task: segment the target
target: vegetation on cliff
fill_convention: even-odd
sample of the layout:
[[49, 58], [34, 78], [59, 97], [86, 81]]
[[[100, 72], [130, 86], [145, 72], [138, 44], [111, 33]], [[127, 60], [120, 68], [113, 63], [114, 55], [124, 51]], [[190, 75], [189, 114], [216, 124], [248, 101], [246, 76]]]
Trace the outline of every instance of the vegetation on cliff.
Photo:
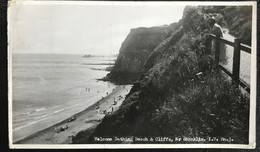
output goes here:
[[132, 29], [122, 44], [120, 49], [119, 51], [120, 53], [115, 63], [115, 65], [111, 71], [104, 79], [105, 80], [114, 81], [112, 82], [119, 83], [125, 83], [123, 84], [131, 83], [135, 82], [140, 76], [143, 70], [146, 61], [149, 55], [154, 49], [156, 47], [165, 39], [171, 35], [171, 34], [178, 25], [175, 22], [174, 24], [161, 26], [157, 27], [152, 27], [148, 28], [142, 27], [134, 29]]
[[251, 45], [251, 36], [252, 28], [251, 30], [252, 24], [252, 7], [250, 6], [214, 6], [210, 7], [204, 7], [203, 10], [207, 14], [215, 16], [219, 25], [228, 29], [229, 29], [229, 33], [237, 38], [242, 39], [242, 41], [244, 44]]
[[[230, 137], [234, 139], [233, 143], [248, 143], [249, 109], [249, 99], [246, 94], [242, 94], [240, 90], [233, 85], [228, 78], [217, 70], [212, 61], [205, 53], [205, 46], [206, 36], [209, 32], [206, 21], [207, 17], [213, 13], [217, 16], [222, 16], [224, 22], [230, 27], [232, 20], [226, 18], [227, 14], [220, 14], [224, 11], [232, 13], [241, 10], [236, 7], [217, 7], [195, 6], [190, 6], [185, 8], [183, 18], [180, 22], [180, 26], [153, 49], [145, 63], [143, 72], [139, 80], [135, 84], [118, 111], [105, 117], [100, 125], [95, 129], [91, 135], [86, 135], [87, 133], [83, 131], [73, 138], [73, 143], [95, 143], [92, 137], [99, 136], [129, 136], [152, 137], [160, 136], [175, 137]], [[232, 24], [233, 30], [239, 28]], [[245, 23], [245, 27], [250, 23]], [[213, 141], [219, 143], [221, 141]]]

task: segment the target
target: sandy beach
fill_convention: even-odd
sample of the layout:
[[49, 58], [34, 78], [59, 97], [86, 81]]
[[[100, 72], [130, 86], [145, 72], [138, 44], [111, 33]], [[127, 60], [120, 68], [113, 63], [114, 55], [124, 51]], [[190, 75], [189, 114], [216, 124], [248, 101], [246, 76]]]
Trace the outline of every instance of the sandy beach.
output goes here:
[[18, 144], [67, 144], [71, 143], [71, 141], [72, 137], [76, 135], [80, 131], [89, 129], [94, 127], [101, 122], [105, 115], [113, 112], [117, 110], [122, 103], [124, 99], [126, 94], [128, 94], [132, 86], [133, 85], [118, 85], [112, 92], [86, 109], [70, 117], [63, 121], [52, 126], [48, 128], [33, 134], [15, 143]]

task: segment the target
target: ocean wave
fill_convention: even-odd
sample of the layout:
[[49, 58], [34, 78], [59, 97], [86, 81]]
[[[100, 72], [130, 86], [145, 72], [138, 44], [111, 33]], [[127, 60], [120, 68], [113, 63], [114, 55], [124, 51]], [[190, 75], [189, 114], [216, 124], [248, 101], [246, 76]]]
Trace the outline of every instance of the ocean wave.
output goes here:
[[45, 107], [43, 108], [35, 109], [35, 112], [37, 112], [45, 110], [46, 108]]
[[41, 115], [43, 116], [34, 117], [34, 119], [39, 119], [49, 117], [51, 115]]
[[14, 118], [24, 116], [29, 115], [33, 112], [26, 112], [24, 113], [23, 113], [13, 116]]
[[23, 128], [30, 126], [39, 122], [47, 119], [49, 117], [44, 117], [46, 118], [39, 119], [39, 120], [28, 123], [27, 124], [13, 129], [13, 132], [17, 131]]
[[65, 110], [71, 109], [79, 106], [83, 106], [81, 105], [78, 104], [68, 107], [60, 109], [54, 111], [53, 114], [55, 114], [61, 112]]
[[25, 119], [13, 119], [13, 123], [19, 123], [24, 122], [30, 120], [27, 118], [23, 118]]
[[64, 111], [66, 108], [62, 109], [56, 110], [52, 113], [54, 114]]

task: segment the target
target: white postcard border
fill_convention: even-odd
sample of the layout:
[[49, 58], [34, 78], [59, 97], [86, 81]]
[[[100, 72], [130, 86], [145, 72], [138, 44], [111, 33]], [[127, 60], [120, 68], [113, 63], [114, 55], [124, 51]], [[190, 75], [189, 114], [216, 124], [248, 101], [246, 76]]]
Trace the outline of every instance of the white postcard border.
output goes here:
[[[257, 69], [257, 53], [257, 42], [256, 44], [257, 34], [256, 20], [257, 14], [257, 1], [231, 2], [224, 1], [212, 2], [192, 2], [190, 1], [186, 2], [184, 1], [180, 2], [137, 2], [133, 1], [129, 2], [101, 1], [103, 2], [93, 1], [35, 1], [17, 0], [13, 0], [8, 2], [8, 14], [9, 17], [11, 10], [13, 5], [73, 5], [135, 5], [165, 5], [165, 3], [168, 5], [205, 5], [214, 5], [218, 6], [223, 5], [227, 5], [231, 6], [238, 5], [248, 5], [252, 6], [252, 41], [251, 64], [251, 83], [250, 102], [249, 135], [249, 145], [239, 144], [58, 144], [60, 145], [54, 144], [49, 145], [45, 144], [13, 144], [12, 131], [12, 101], [12, 82], [12, 50], [11, 41], [12, 41], [10, 37], [11, 33], [10, 26], [10, 21], [8, 24], [8, 88], [8, 111], [9, 147], [12, 149], [33, 149], [37, 148], [46, 149], [124, 149], [128, 148], [133, 149], [140, 148], [144, 149], [159, 148], [227, 148], [250, 149], [254, 149], [256, 145], [256, 97], [257, 92], [256, 89], [257, 75], [256, 77]], [[8, 22], [10, 18], [8, 17]]]

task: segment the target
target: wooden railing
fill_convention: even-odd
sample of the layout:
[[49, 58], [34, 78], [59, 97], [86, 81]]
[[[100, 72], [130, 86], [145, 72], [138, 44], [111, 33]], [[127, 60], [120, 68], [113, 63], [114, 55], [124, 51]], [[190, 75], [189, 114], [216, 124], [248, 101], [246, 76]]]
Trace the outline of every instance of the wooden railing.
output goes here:
[[[238, 85], [239, 85], [245, 89], [249, 94], [250, 92], [250, 85], [241, 79], [240, 78], [240, 57], [241, 51], [247, 52], [247, 53], [251, 54], [251, 47], [242, 44], [240, 39], [235, 39], [235, 41], [233, 42], [227, 40], [220, 37], [218, 37], [212, 34], [208, 35], [207, 34], [206, 43], [206, 48], [207, 52], [206, 52], [208, 55], [211, 54], [211, 43], [215, 38], [215, 63], [216, 67], [217, 67], [223, 71], [229, 76], [233, 79], [232, 80], [233, 84]], [[220, 65], [219, 61], [220, 57], [220, 45], [221, 41], [223, 43], [231, 46], [234, 47], [233, 60], [232, 74], [228, 69], [227, 69], [221, 65]]]

